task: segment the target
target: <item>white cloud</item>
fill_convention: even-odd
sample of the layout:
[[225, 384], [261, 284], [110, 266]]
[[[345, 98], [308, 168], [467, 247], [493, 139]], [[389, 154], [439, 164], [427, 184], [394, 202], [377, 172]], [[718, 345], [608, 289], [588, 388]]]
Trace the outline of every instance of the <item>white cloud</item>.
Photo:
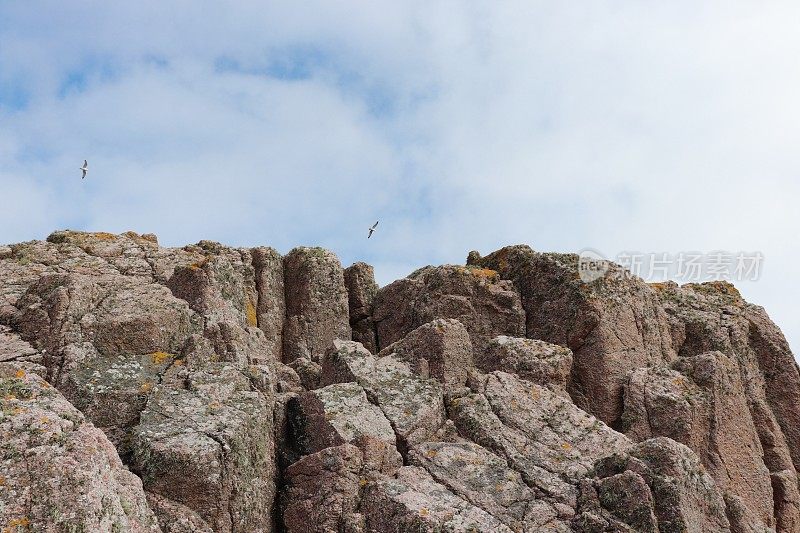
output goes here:
[[[345, 261], [361, 259], [374, 263], [383, 282], [426, 263], [460, 262], [471, 248], [486, 252], [508, 243], [527, 242], [537, 249], [575, 250], [589, 246], [613, 256], [619, 251], [758, 250], [766, 254], [764, 277], [742, 287], [746, 296], [767, 308], [796, 347], [800, 344], [800, 320], [792, 308], [800, 293], [790, 278], [800, 254], [794, 240], [800, 217], [793, 204], [800, 191], [800, 105], [796, 97], [800, 83], [800, 37], [795, 27], [800, 5], [788, 2], [641, 3], [489, 2], [309, 2], [169, 3], [31, 2], [0, 6], [0, 83], [27, 91], [27, 108], [10, 109], [0, 93], [0, 183], [6, 207], [0, 213], [0, 242], [37, 238], [58, 227], [153, 231], [170, 245], [210, 238], [236, 244], [271, 243], [284, 251], [296, 244], [321, 244], [336, 250]], [[76, 168], [84, 156], [90, 158], [90, 179], [78, 182]], [[281, 79], [273, 74], [295, 62], [300, 79]], [[376, 217], [382, 220], [377, 239], [364, 240], [365, 229]], [[236, 68], [216, 69], [222, 58]], [[79, 82], [64, 92], [70, 75]]]

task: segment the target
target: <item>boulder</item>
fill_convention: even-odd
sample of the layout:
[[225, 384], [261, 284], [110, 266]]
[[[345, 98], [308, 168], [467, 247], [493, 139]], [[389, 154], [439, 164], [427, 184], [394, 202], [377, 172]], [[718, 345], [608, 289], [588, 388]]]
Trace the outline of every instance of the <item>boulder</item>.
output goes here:
[[464, 326], [455, 319], [436, 319], [415, 329], [400, 340], [386, 347], [380, 352], [379, 356], [393, 355], [409, 364], [416, 373], [425, 378], [431, 377], [448, 387], [463, 386], [473, 365], [473, 349], [469, 334]]
[[575, 508], [577, 500], [577, 483], [590, 472], [596, 461], [615, 452], [629, 448], [632, 444], [628, 439], [577, 407], [564, 397], [538, 385], [522, 380], [511, 374], [495, 372], [477, 377], [470, 382], [471, 389], [460, 396], [451, 398], [448, 404], [448, 412], [462, 436], [488, 449], [506, 461], [511, 468], [520, 473], [527, 484], [543, 494], [546, 500]]
[[283, 522], [286, 533], [324, 533], [347, 531], [346, 526], [360, 520], [356, 512], [359, 502], [359, 494], [362, 484], [367, 482], [361, 477], [362, 459], [360, 449], [348, 444], [325, 448], [316, 453], [305, 456], [287, 468], [284, 474], [286, 485], [283, 497]]
[[[597, 495], [582, 494], [582, 514], [584, 508], [597, 511], [597, 504], [636, 531], [652, 529], [652, 518], [645, 509], [637, 508], [637, 504], [652, 501], [652, 514], [656, 517], [658, 527], [655, 531], [719, 532], [730, 531], [730, 524], [725, 513], [726, 506], [722, 496], [710, 475], [706, 472], [696, 455], [686, 446], [663, 436], [638, 443], [625, 453], [618, 453], [598, 461], [595, 470], [596, 477], [592, 487]], [[649, 498], [641, 480], [649, 487]], [[585, 483], [581, 488], [588, 489], [590, 485]], [[638, 492], [641, 498], [631, 497]], [[625, 472], [631, 472], [639, 477], [631, 475]]]
[[364, 462], [378, 470], [393, 470], [402, 465], [402, 459], [396, 450], [396, 437], [391, 424], [379, 407], [370, 403], [363, 388], [355, 382], [328, 385], [313, 391], [301, 393], [288, 402], [289, 438], [299, 456], [315, 453], [329, 447], [345, 444], [354, 444], [362, 450]]
[[141, 421], [134, 433], [133, 468], [142, 478], [146, 490], [192, 510], [216, 532], [270, 532], [276, 479], [272, 407], [272, 399], [254, 388], [249, 376], [227, 363], [209, 363], [196, 372], [173, 368], [163, 384], [157, 387], [141, 415]]
[[489, 340], [499, 335], [524, 336], [524, 314], [519, 297], [510, 282], [501, 280], [496, 272], [486, 269], [446, 265], [437, 267], [427, 266], [406, 277], [380, 289], [376, 297], [373, 318], [377, 327], [379, 348], [382, 349], [399, 340], [418, 327], [437, 318], [456, 319], [466, 327], [476, 354], [483, 350]]
[[368, 398], [382, 410], [394, 429], [398, 442], [398, 450], [403, 453], [416, 444], [429, 440], [444, 426], [446, 418], [443, 395], [441, 385], [435, 380], [421, 378], [413, 373], [408, 364], [392, 356], [376, 357], [371, 354], [359, 343], [352, 341], [335, 341], [332, 346], [325, 355], [322, 373], [322, 384], [356, 382], [365, 390]]
[[472, 531], [504, 533], [511, 533], [513, 530], [488, 513], [449, 491], [446, 487], [438, 483], [424, 469], [408, 466], [400, 469], [395, 477], [381, 476], [374, 480], [366, 480], [360, 510], [365, 520], [366, 530], [372, 533], [396, 533], [400, 531], [410, 531], [427, 533]]
[[503, 336], [498, 336], [490, 341], [486, 349], [476, 360], [476, 366], [487, 373], [497, 370], [515, 374], [521, 378], [566, 395], [566, 388], [572, 366], [573, 358], [571, 350], [562, 346], [538, 340]]
[[285, 362], [290, 362], [299, 356], [318, 362], [326, 350], [334, 339], [351, 339], [351, 331], [349, 320], [348, 294], [345, 287], [343, 270], [337, 257], [331, 252], [319, 248], [297, 247], [284, 257], [284, 278], [286, 298], [286, 313], [287, 317], [283, 339], [284, 345], [283, 358]]
[[348, 295], [350, 324], [353, 332], [353, 340], [360, 342], [373, 353], [377, 352], [377, 343], [374, 323], [372, 319], [375, 298], [378, 290], [378, 286], [374, 278], [374, 270], [372, 266], [362, 262], [357, 262], [344, 270], [344, 277]]
[[427, 442], [416, 447], [408, 454], [410, 464], [424, 468], [438, 482], [447, 487], [450, 491], [495, 517], [514, 531], [527, 531], [548, 530], [569, 532], [570, 528], [558, 518], [558, 511], [549, 503], [538, 497], [535, 491], [527, 486], [519, 473], [509, 468], [505, 461], [477, 444], [470, 443]]

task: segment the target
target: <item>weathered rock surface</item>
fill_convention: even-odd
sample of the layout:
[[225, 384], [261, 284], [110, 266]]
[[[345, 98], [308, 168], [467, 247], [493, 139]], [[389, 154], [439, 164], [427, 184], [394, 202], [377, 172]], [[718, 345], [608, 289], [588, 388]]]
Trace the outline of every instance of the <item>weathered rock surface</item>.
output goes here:
[[740, 408], [736, 415], [742, 418], [751, 417], [763, 450], [762, 459], [773, 481], [773, 491], [780, 491], [780, 496], [773, 495], [777, 531], [796, 531], [800, 526], [800, 509], [796, 505], [800, 498], [797, 488], [797, 472], [800, 447], [800, 432], [797, 425], [800, 420], [800, 372], [781, 332], [768, 318], [762, 308], [746, 303], [735, 288], [728, 283], [717, 282], [701, 284], [689, 284], [679, 287], [675, 283], [653, 284], [669, 317], [674, 345], [681, 356], [690, 357], [712, 351], [722, 352], [735, 362], [749, 412]]
[[336, 256], [329, 251], [318, 248], [299, 247], [294, 249], [284, 257], [284, 267], [287, 317], [283, 336], [283, 360], [289, 362], [299, 357], [304, 357], [315, 361], [319, 360], [334, 339], [351, 339], [349, 316], [348, 294], [345, 287], [343, 270]]
[[354, 444], [362, 450], [364, 460], [379, 470], [391, 470], [402, 465], [402, 459], [396, 449], [396, 437], [391, 424], [379, 407], [370, 403], [363, 388], [356, 383], [350, 382], [330, 385], [310, 392], [305, 392], [292, 399], [287, 406], [290, 428], [290, 439], [298, 455], [315, 453], [329, 447], [345, 444]]
[[353, 341], [335, 341], [332, 348], [325, 355], [322, 379], [323, 384], [356, 382], [365, 390], [368, 397], [379, 407], [394, 428], [398, 441], [398, 449], [403, 453], [414, 445], [431, 439], [444, 425], [446, 418], [442, 388], [435, 380], [422, 378], [414, 374], [408, 364], [392, 356], [374, 358], [362, 345]]
[[158, 523], [146, 500], [141, 481], [124, 467], [114, 447], [100, 430], [96, 428], [55, 389], [36, 374], [29, 363], [0, 363], [0, 525], [7, 531], [116, 531], [159, 532]]
[[273, 438], [271, 399], [255, 388], [249, 376], [226, 363], [212, 363], [195, 372], [174, 366], [166, 380], [175, 379], [182, 387], [158, 386], [149, 400], [134, 435], [133, 469], [141, 475], [146, 490], [191, 509], [216, 531], [229, 532], [270, 531], [271, 507], [275, 492], [275, 456]]
[[491, 372], [497, 370], [516, 374], [521, 378], [562, 393], [566, 395], [566, 388], [572, 365], [573, 359], [572, 353], [568, 348], [538, 340], [503, 336], [499, 336], [490, 341], [485, 351], [477, 359], [475, 363], [477, 367], [486, 372]]
[[436, 319], [413, 330], [402, 339], [384, 348], [378, 355], [383, 356], [392, 354], [409, 363], [416, 373], [424, 378], [433, 377], [446, 386], [463, 386], [473, 366], [473, 348], [469, 334], [464, 326], [455, 319]]
[[378, 533], [392, 533], [400, 531], [432, 533], [437, 532], [486, 532], [509, 533], [513, 531], [496, 518], [451, 492], [445, 487], [434, 480], [425, 470], [414, 467], [402, 467], [395, 477], [380, 477], [376, 480], [366, 483], [360, 509], [365, 519], [366, 531]]
[[499, 279], [497, 272], [485, 269], [447, 265], [438, 267], [425, 267], [379, 290], [375, 302], [374, 320], [377, 326], [378, 342], [381, 349], [397, 341], [416, 328], [436, 318], [455, 318], [467, 328], [475, 350], [482, 350], [491, 338], [501, 335], [520, 336], [524, 334], [525, 317], [519, 297], [510, 283]]
[[[617, 521], [632, 527], [634, 531], [689, 531], [718, 532], [731, 530], [725, 511], [725, 504], [712, 479], [689, 448], [664, 437], [648, 440], [638, 444], [623, 454], [615, 454], [598, 462], [595, 483], [584, 483], [583, 507], [596, 512], [600, 508], [611, 512], [610, 526]], [[653, 516], [656, 521], [657, 529], [653, 528]]]
[[161, 248], [153, 235], [61, 232], [39, 241], [0, 247], [0, 527], [11, 531], [296, 532], [366, 533], [435, 532], [793, 532], [800, 531], [800, 496], [797, 473], [800, 451], [800, 372], [783, 336], [761, 308], [747, 304], [729, 284], [645, 284], [612, 264], [600, 278], [586, 283], [579, 277], [577, 255], [537, 253], [524, 246], [507, 247], [485, 257], [471, 252], [467, 266], [426, 267], [379, 290], [371, 266], [359, 262], [344, 271], [334, 254], [317, 248], [297, 248], [284, 257], [271, 248], [232, 248], [208, 241], [181, 248]]
[[349, 529], [347, 525], [356, 526], [361, 519], [356, 513], [362, 481], [361, 475], [362, 459], [360, 449], [348, 444], [335, 447], [329, 447], [313, 454], [307, 455], [290, 466], [285, 474], [287, 484], [283, 502], [283, 519], [287, 532], [322, 533], [345, 531], [356, 531], [360, 529]]
[[379, 288], [375, 280], [373, 267], [363, 262], [357, 262], [344, 270], [344, 277], [348, 295], [350, 325], [352, 329], [352, 339], [363, 344], [369, 350], [374, 353], [378, 352], [375, 325], [372, 318], [374, 307], [374, 301]]
[[578, 256], [574, 254], [545, 254], [535, 252], [526, 246], [511, 246], [482, 257], [471, 254], [469, 263], [498, 271], [502, 279], [512, 280], [519, 291], [526, 314], [526, 336], [565, 346], [572, 350], [574, 357], [569, 392], [575, 403], [611, 425], [622, 415], [622, 388], [627, 374], [631, 369], [673, 360], [675, 356], [669, 325], [656, 293], [642, 281], [628, 275], [621, 267], [611, 264], [605, 275], [589, 283], [582, 282], [578, 269]]
[[638, 442], [656, 436], [665, 436], [689, 446], [699, 457], [722, 491], [733, 496], [754, 514], [754, 519], [770, 527], [775, 526], [773, 494], [769, 472], [763, 461], [763, 450], [748, 410], [747, 402], [736, 361], [720, 352], [711, 352], [701, 355], [681, 358], [672, 364], [672, 368], [658, 367], [637, 370], [632, 373], [625, 394], [626, 409], [623, 419], [629, 427], [626, 434]]

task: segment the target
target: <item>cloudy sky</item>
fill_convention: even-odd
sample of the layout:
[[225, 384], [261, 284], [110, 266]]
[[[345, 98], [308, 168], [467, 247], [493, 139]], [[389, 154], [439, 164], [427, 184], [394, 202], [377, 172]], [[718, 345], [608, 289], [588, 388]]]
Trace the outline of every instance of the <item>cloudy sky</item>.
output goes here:
[[[425, 264], [462, 263], [471, 248], [486, 253], [506, 244], [525, 243], [540, 251], [576, 251], [591, 247], [612, 258], [621, 252], [762, 252], [760, 279], [737, 284], [749, 300], [767, 307], [796, 350], [800, 349], [800, 288], [794, 276], [800, 257], [797, 234], [800, 229], [800, 4], [793, 1], [627, 2], [451, 1], [217, 2], [205, 1], [29, 1], [0, 3], [0, 243], [39, 239], [59, 228], [157, 233], [162, 244], [175, 246], [210, 238], [233, 245], [269, 244], [284, 252], [299, 244], [329, 247], [347, 264], [360, 259], [372, 263], [382, 284]], [[86, 157], [90, 162], [90, 176], [82, 182], [77, 169]], [[367, 242], [366, 228], [380, 218], [379, 232]]]

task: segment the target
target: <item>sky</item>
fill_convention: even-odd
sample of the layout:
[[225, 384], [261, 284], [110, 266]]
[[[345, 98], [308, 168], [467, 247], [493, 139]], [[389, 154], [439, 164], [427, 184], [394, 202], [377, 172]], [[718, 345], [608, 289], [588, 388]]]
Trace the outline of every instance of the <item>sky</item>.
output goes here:
[[[747, 300], [765, 306], [797, 352], [800, 347], [800, 286], [797, 282], [800, 178], [800, 2], [690, 1], [598, 1], [340, 1], [333, 2], [207, 1], [0, 1], [0, 243], [42, 239], [56, 229], [153, 232], [163, 245], [179, 246], [206, 238], [237, 246], [270, 245], [284, 253], [298, 245], [319, 245], [335, 251], [345, 265], [361, 259], [374, 265], [379, 283], [386, 284], [426, 264], [463, 263], [470, 249], [486, 254], [507, 244], [525, 243], [540, 251], [576, 252], [590, 248], [612, 259], [625, 252], [666, 254], [728, 252], [761, 253], [758, 279], [736, 283]], [[82, 182], [78, 167], [88, 158], [90, 175]], [[367, 228], [379, 219], [378, 232], [367, 241]]]

